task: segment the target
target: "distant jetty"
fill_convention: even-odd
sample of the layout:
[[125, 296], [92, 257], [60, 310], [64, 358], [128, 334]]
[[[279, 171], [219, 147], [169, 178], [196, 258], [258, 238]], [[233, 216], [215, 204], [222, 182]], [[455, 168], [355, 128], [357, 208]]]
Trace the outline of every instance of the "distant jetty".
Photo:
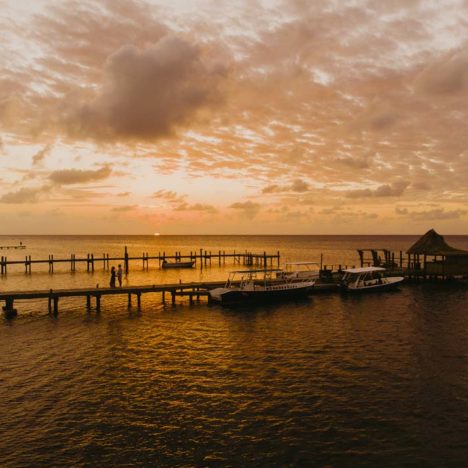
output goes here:
[[23, 245], [21, 241], [20, 244], [16, 245], [10, 245], [0, 246], [0, 250], [4, 250], [17, 249], [15, 250], [22, 249], [26, 249], [26, 245]]
[[30, 256], [26, 256], [24, 260], [10, 260], [5, 256], [0, 257], [0, 275], [7, 274], [8, 266], [19, 265], [23, 265], [25, 269], [25, 273], [32, 273], [32, 264], [47, 264], [49, 273], [54, 273], [54, 266], [58, 264], [70, 264], [70, 271], [76, 271], [77, 264], [85, 264], [87, 272], [94, 272], [96, 265], [102, 265], [104, 270], [110, 270], [110, 261], [117, 262], [121, 261], [127, 274], [129, 270], [130, 261], [137, 261], [141, 263], [144, 270], [148, 270], [150, 260], [157, 261], [160, 269], [165, 262], [171, 261], [178, 262], [192, 262], [202, 268], [207, 266], [211, 266], [212, 262], [216, 262], [220, 265], [225, 264], [227, 259], [231, 259], [234, 264], [242, 264], [248, 266], [261, 266], [266, 267], [275, 263], [279, 266], [280, 260], [280, 252], [272, 253], [263, 252], [257, 253], [248, 251], [240, 252], [236, 251], [230, 252], [221, 251], [215, 252], [209, 251], [202, 249], [185, 254], [178, 252], [169, 255], [164, 252], [160, 252], [156, 255], [151, 255], [147, 252], [143, 252], [141, 256], [130, 256], [127, 247], [125, 247], [123, 256], [111, 256], [105, 253], [101, 255], [87, 254], [86, 258], [82, 257], [78, 257], [74, 254], [70, 254], [70, 258], [55, 258], [53, 254], [49, 254], [48, 259], [34, 259]]

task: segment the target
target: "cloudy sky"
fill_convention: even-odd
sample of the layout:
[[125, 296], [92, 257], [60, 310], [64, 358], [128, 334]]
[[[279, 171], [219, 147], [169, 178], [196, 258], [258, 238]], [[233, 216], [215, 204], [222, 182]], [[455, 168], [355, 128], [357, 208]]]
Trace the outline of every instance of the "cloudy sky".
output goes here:
[[217, 234], [423, 233], [433, 226], [443, 234], [468, 234], [468, 0], [33, 0], [0, 0], [0, 234], [18, 233]]

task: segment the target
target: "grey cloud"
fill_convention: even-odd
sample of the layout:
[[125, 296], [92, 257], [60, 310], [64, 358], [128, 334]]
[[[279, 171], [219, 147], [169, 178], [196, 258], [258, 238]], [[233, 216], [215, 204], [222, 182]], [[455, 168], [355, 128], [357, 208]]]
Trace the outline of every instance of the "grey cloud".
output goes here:
[[170, 35], [162, 38], [155, 44], [145, 49], [141, 49], [128, 45], [121, 48], [108, 58], [104, 68], [105, 82], [96, 99], [81, 106], [69, 114], [69, 129], [72, 133], [77, 132], [83, 136], [91, 136], [101, 140], [132, 139], [145, 139], [150, 140], [171, 134], [176, 127], [194, 118], [198, 110], [215, 104], [219, 99], [217, 86], [225, 71], [224, 67], [207, 63], [204, 59], [201, 49], [180, 38]]
[[173, 191], [161, 189], [151, 195], [151, 198], [159, 199], [164, 200], [172, 204], [180, 204], [185, 203], [186, 195], [181, 195]]
[[212, 213], [218, 212], [217, 211], [215, 207], [211, 205], [198, 203], [192, 204], [183, 203], [174, 208], [175, 211], [194, 211]]
[[300, 179], [295, 179], [291, 184], [287, 185], [279, 185], [275, 184], [267, 186], [262, 189], [262, 193], [266, 194], [275, 193], [293, 192], [298, 193], [302, 193], [306, 192], [310, 189], [310, 185], [304, 181]]
[[283, 190], [281, 187], [275, 184], [264, 187], [262, 190], [262, 193], [266, 194], [282, 192]]
[[431, 94], [453, 94], [468, 91], [468, 51], [466, 48], [463, 50], [452, 53], [433, 64], [424, 71], [417, 80], [418, 87], [424, 91]]
[[451, 210], [447, 210], [443, 208], [435, 208], [427, 210], [422, 210], [418, 211], [416, 210], [412, 211], [407, 208], [403, 207], [396, 207], [395, 212], [400, 215], [407, 217], [415, 221], [420, 221], [422, 222], [427, 221], [444, 220], [459, 219], [468, 213], [468, 211], [460, 209]]
[[418, 181], [420, 182], [413, 182], [411, 185], [411, 187], [417, 190], [426, 191], [431, 189], [431, 185], [427, 182], [423, 181]]
[[347, 197], [352, 198], [379, 197], [396, 197], [401, 196], [409, 185], [409, 182], [403, 181], [397, 181], [390, 184], [384, 184], [380, 186], [373, 190], [367, 189], [354, 190], [347, 193]]
[[40, 201], [43, 195], [51, 191], [51, 186], [42, 186], [33, 188], [25, 187], [20, 189], [16, 191], [9, 192], [0, 197], [0, 203], [15, 204], [32, 203], [36, 203]]
[[49, 180], [59, 185], [66, 185], [73, 184], [86, 183], [105, 179], [109, 177], [112, 173], [112, 169], [108, 166], [103, 166], [102, 168], [95, 170], [88, 170], [72, 169], [58, 170], [53, 172], [48, 176]]
[[301, 193], [305, 192], [309, 190], [309, 184], [300, 179], [296, 179], [292, 184], [291, 187], [290, 187], [293, 192]]
[[46, 145], [43, 149], [39, 150], [36, 154], [33, 155], [32, 159], [33, 165], [36, 165], [43, 161], [48, 154], [50, 153], [52, 146], [50, 145]]
[[361, 169], [365, 169], [369, 167], [369, 161], [367, 157], [363, 157], [359, 156], [357, 157], [353, 157], [349, 156], [351, 157], [339, 157], [335, 159], [336, 162], [350, 167], [353, 168]]
[[251, 201], [246, 201], [248, 202], [237, 202], [229, 206], [230, 208], [234, 209], [239, 210], [249, 219], [253, 219], [258, 214], [261, 205], [257, 203], [255, 203]]
[[112, 211], [115, 212], [125, 212], [132, 211], [138, 208], [138, 205], [124, 205], [122, 206], [117, 206], [112, 208]]

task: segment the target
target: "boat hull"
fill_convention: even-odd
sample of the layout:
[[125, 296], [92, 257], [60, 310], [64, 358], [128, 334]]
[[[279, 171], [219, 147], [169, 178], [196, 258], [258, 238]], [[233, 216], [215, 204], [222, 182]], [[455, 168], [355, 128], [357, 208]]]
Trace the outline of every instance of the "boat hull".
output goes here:
[[195, 263], [194, 261], [189, 261], [191, 262], [185, 262], [163, 263], [161, 267], [164, 269], [184, 268], [192, 268]]
[[385, 282], [381, 283], [370, 284], [357, 287], [347, 286], [343, 286], [342, 288], [345, 292], [356, 293], [363, 293], [384, 291], [396, 289], [405, 279], [402, 277], [389, 277], [385, 278]]
[[313, 288], [313, 284], [307, 284], [307, 285], [281, 289], [280, 288], [272, 289], [243, 290], [239, 288], [220, 288], [210, 291], [210, 300], [226, 305], [240, 304], [245, 303], [263, 303], [295, 299], [307, 296]]

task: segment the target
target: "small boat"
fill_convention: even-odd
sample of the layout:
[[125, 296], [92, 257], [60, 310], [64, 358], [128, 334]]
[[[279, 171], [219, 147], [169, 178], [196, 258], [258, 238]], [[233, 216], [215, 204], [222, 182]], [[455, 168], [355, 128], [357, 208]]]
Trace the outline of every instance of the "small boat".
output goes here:
[[344, 274], [343, 278], [341, 280], [341, 286], [343, 290], [350, 292], [356, 292], [379, 291], [393, 289], [397, 287], [400, 283], [404, 281], [404, 277], [386, 277], [382, 275], [386, 268], [378, 267], [362, 267], [343, 270]]
[[298, 262], [290, 262], [285, 264], [285, 269], [277, 274], [277, 278], [290, 278], [311, 279], [318, 280], [320, 277], [320, 263], [316, 262], [308, 261], [300, 261]]
[[224, 287], [214, 289], [209, 291], [210, 300], [224, 304], [232, 304], [257, 302], [258, 303], [302, 297], [306, 296], [315, 284], [315, 280], [278, 277], [278, 273], [284, 271], [279, 269], [265, 269], [263, 270], [250, 270], [234, 271], [229, 274], [229, 277]]
[[180, 261], [172, 262], [168, 262], [164, 260], [162, 263], [161, 268], [165, 269], [182, 268], [192, 268], [195, 263], [195, 261], [186, 261], [184, 262]]

